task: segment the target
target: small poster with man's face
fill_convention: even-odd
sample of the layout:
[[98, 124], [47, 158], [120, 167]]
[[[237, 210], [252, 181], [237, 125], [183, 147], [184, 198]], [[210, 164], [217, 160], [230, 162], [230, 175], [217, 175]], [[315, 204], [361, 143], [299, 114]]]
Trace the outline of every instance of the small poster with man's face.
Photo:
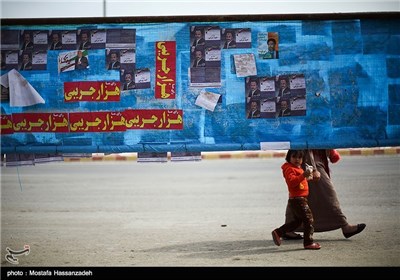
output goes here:
[[251, 29], [249, 28], [233, 28], [225, 29], [226, 28], [222, 29], [222, 38], [221, 43], [222, 41], [221, 48], [224, 49], [248, 48], [251, 48]]
[[278, 33], [276, 32], [259, 32], [258, 35], [258, 55], [259, 59], [278, 59], [279, 57], [279, 40]]
[[105, 50], [106, 60], [106, 69], [109, 70], [117, 70], [119, 71], [121, 67], [120, 56], [120, 50], [118, 49], [107, 49]]
[[55, 51], [57, 50], [61, 50], [63, 49], [62, 36], [62, 31], [58, 30], [51, 30], [49, 31], [48, 44], [48, 49], [51, 50]]

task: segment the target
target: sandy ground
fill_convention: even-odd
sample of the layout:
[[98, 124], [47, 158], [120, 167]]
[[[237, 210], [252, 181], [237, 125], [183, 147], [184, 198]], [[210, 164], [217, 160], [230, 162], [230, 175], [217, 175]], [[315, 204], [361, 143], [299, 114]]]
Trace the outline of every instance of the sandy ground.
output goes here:
[[[176, 163], [99, 162], [42, 164], [30, 167], [1, 168], [1, 267], [33, 266], [146, 266], [178, 266], [182, 267], [241, 266], [271, 267], [280, 266], [359, 266], [394, 267], [400, 265], [400, 156], [345, 156], [339, 163], [332, 166], [332, 175], [344, 213], [351, 223], [366, 223], [367, 227], [364, 232], [346, 240], [340, 230], [314, 234], [314, 238], [323, 246], [319, 251], [303, 250], [301, 241], [284, 241], [280, 247], [275, 246], [271, 238], [271, 231], [284, 222], [287, 193], [280, 168], [284, 158], [254, 159], [204, 160], [200, 162]], [[22, 250], [25, 244], [30, 246], [30, 254], [19, 256], [19, 265], [13, 265], [5, 260], [6, 247], [16, 250]]]

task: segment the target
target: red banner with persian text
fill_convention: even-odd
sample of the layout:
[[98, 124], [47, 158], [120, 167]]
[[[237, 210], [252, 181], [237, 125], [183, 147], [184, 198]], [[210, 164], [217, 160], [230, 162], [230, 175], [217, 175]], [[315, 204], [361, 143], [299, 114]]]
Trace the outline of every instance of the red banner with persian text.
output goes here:
[[64, 82], [64, 101], [67, 102], [92, 101], [120, 101], [120, 81], [80, 81], [78, 82]]
[[176, 41], [159, 41], [155, 43], [156, 59], [156, 77], [155, 94], [155, 98], [160, 99], [175, 99], [176, 71]]
[[13, 129], [15, 133], [20, 132], [69, 132], [68, 125], [68, 113], [16, 113], [12, 115]]
[[109, 111], [101, 112], [82, 112], [60, 113], [18, 113], [10, 115], [1, 115], [1, 134], [23, 133], [42, 132], [61, 132], [65, 133], [72, 132], [110, 132], [125, 131], [128, 129], [163, 129], [178, 130], [183, 129], [183, 110], [167, 109], [129, 109], [122, 112], [113, 112]]
[[160, 109], [150, 110], [139, 110], [129, 109], [124, 111], [125, 120], [127, 129], [183, 129], [183, 110], [164, 110]]
[[70, 132], [101, 132], [122, 131], [126, 131], [125, 119], [123, 113], [119, 112], [76, 112], [72, 113], [69, 113], [70, 128]]
[[12, 115], [1, 115], [1, 127], [0, 134], [12, 134], [13, 132], [13, 128]]

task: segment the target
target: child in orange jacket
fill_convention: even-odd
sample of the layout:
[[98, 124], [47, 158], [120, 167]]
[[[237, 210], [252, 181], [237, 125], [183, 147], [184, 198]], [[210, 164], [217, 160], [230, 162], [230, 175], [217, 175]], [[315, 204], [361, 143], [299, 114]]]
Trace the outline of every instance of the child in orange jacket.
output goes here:
[[309, 191], [307, 179], [312, 179], [312, 168], [307, 168], [305, 172], [301, 166], [303, 162], [305, 154], [304, 150], [288, 150], [286, 157], [286, 162], [281, 166], [285, 180], [288, 188], [289, 194], [288, 207], [290, 207], [294, 215], [295, 219], [292, 221], [272, 231], [272, 235], [274, 242], [277, 246], [281, 246], [281, 238], [286, 232], [291, 232], [303, 223], [304, 231], [304, 235], [303, 244], [305, 249], [309, 249], [316, 250], [321, 248], [320, 244], [313, 241], [313, 235], [314, 231], [313, 224], [313, 216], [310, 208], [309, 208], [307, 199]]

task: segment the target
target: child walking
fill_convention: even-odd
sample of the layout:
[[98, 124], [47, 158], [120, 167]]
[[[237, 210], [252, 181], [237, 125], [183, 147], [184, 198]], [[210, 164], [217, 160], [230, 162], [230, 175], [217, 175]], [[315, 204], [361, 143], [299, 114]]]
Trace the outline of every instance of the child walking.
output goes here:
[[321, 248], [320, 244], [313, 241], [313, 235], [314, 231], [313, 224], [313, 216], [311, 210], [308, 205], [307, 197], [309, 193], [307, 179], [312, 179], [312, 169], [307, 168], [305, 172], [301, 167], [305, 154], [304, 150], [288, 150], [286, 157], [286, 162], [281, 166], [286, 183], [288, 188], [289, 194], [288, 206], [291, 210], [296, 219], [272, 231], [273, 242], [279, 247], [281, 244], [281, 237], [286, 233], [291, 232], [303, 223], [304, 231], [304, 237], [303, 242], [305, 250], [306, 249], [316, 250]]

